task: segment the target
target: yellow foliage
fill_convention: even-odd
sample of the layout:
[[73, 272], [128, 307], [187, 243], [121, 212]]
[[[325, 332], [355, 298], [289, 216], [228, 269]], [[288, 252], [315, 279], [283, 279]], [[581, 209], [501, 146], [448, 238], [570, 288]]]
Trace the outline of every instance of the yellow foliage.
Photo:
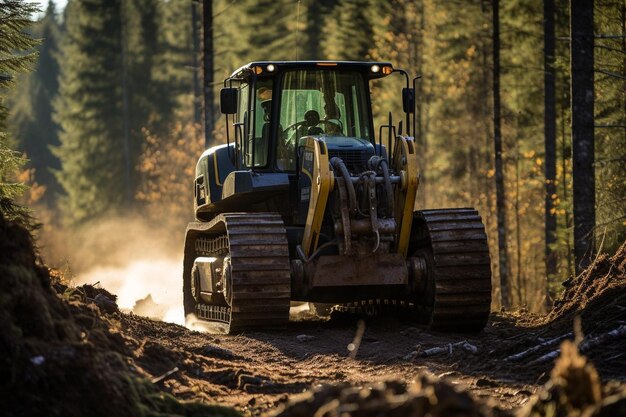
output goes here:
[[[193, 181], [197, 159], [204, 149], [204, 142], [201, 127], [197, 125], [176, 123], [167, 138], [158, 137], [146, 129], [143, 130], [145, 141], [144, 151], [139, 160], [137, 169], [143, 177], [136, 198], [145, 204], [146, 214], [152, 219], [167, 223], [173, 227], [177, 227], [193, 218]], [[163, 218], [166, 212], [168, 217]]]
[[32, 206], [39, 202], [43, 197], [46, 191], [46, 186], [38, 184], [35, 180], [35, 171], [34, 167], [29, 169], [25, 169], [18, 173], [16, 180], [16, 182], [24, 184], [28, 186], [28, 188], [24, 194], [23, 193], [22, 199], [27, 206]]

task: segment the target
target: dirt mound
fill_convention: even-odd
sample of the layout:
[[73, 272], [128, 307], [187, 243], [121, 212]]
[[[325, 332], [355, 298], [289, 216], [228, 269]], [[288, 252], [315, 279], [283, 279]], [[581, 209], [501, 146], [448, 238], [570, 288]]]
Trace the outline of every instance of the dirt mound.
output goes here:
[[[603, 377], [624, 380], [623, 369], [626, 369], [626, 353], [623, 348], [626, 334], [626, 243], [612, 257], [604, 254], [598, 256], [589, 268], [578, 277], [564, 284], [567, 288], [555, 302], [554, 309], [545, 317], [531, 317], [525, 312], [512, 313], [499, 318], [514, 323], [511, 334], [500, 334], [511, 342], [502, 344], [496, 355], [503, 360], [517, 372], [536, 379], [543, 372], [546, 378], [549, 367], [560, 354], [559, 344], [565, 340], [578, 340], [580, 351], [591, 359]], [[576, 322], [580, 318], [580, 327]]]
[[458, 391], [446, 382], [423, 375], [410, 385], [400, 381], [390, 381], [362, 386], [354, 386], [347, 384], [320, 387], [295, 398], [289, 403], [267, 417], [349, 417], [353, 416], [366, 417], [386, 416], [393, 417], [415, 416], [450, 417], [460, 416], [469, 417], [508, 416], [504, 411], [490, 409], [483, 404], [476, 402], [469, 394]]
[[599, 255], [592, 265], [577, 278], [565, 284], [567, 288], [559, 299], [555, 301], [554, 308], [548, 317], [548, 321], [552, 322], [556, 321], [567, 322], [580, 313], [584, 327], [593, 326], [594, 330], [598, 326], [609, 327], [622, 320], [626, 319], [626, 243], [624, 243], [612, 257], [605, 254]]
[[[232, 410], [193, 403], [181, 403], [173, 397], [160, 391], [133, 366], [131, 343], [116, 325], [115, 297], [105, 291], [88, 286], [64, 291], [60, 297], [52, 287], [50, 272], [38, 260], [30, 233], [18, 225], [5, 221], [0, 215], [0, 391], [2, 395], [0, 406], [4, 415], [13, 416], [61, 415], [66, 416], [99, 415], [105, 416], [196, 415], [240, 415]], [[109, 316], [103, 315], [106, 311], [115, 313]]]

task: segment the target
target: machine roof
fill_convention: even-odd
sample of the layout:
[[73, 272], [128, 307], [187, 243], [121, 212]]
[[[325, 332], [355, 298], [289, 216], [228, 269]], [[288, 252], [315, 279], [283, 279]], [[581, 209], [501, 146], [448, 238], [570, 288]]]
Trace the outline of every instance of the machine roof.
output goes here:
[[[231, 77], [236, 77], [242, 75], [242, 72], [256, 66], [260, 66], [264, 67], [271, 64], [275, 65], [279, 70], [290, 69], [315, 69], [324, 68], [329, 69], [334, 67], [344, 69], [352, 69], [364, 71], [368, 70], [374, 65], [389, 67], [394, 67], [390, 62], [366, 61], [253, 61], [239, 68], [232, 73]], [[376, 73], [371, 73], [371, 78], [379, 78], [388, 75], [381, 72]]]

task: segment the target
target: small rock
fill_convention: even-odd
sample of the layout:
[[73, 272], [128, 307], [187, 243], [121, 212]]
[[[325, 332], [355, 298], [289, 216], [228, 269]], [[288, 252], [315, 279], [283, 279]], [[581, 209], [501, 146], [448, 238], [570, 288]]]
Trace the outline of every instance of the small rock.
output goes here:
[[314, 340], [316, 337], [314, 336], [303, 334], [296, 336], [296, 339], [300, 342], [306, 342]]
[[461, 346], [464, 350], [468, 352], [473, 354], [477, 354], [478, 352], [478, 348], [474, 345], [473, 345], [468, 342], [466, 342], [461, 345]]
[[208, 345], [204, 348], [203, 353], [208, 356], [215, 357], [223, 359], [235, 359], [235, 355], [231, 351], [227, 349], [210, 345]]
[[238, 378], [238, 387], [241, 389], [245, 387], [247, 385], [262, 385], [264, 381], [263, 379], [257, 376], [246, 374], [241, 374]]
[[100, 293], [95, 296], [94, 301], [97, 306], [104, 312], [110, 314], [118, 311], [118, 307], [115, 301], [112, 300], [105, 295]]
[[475, 386], [476, 385], [478, 387], [495, 387], [499, 385], [495, 382], [486, 378], [479, 378], [476, 382]]
[[30, 360], [33, 365], [38, 366], [42, 365], [45, 361], [45, 359], [43, 356], [39, 355], [38, 356], [32, 357]]

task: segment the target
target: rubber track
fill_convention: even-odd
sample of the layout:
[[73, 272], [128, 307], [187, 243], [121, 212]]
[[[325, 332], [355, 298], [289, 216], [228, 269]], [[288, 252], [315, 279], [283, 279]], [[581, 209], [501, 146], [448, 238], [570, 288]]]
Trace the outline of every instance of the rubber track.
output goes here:
[[482, 330], [488, 321], [491, 303], [491, 274], [489, 249], [483, 223], [477, 211], [471, 208], [451, 209], [423, 210], [416, 213], [415, 220], [423, 223], [427, 227], [432, 253], [432, 276], [434, 280], [434, 301], [430, 326], [434, 330], [466, 332]]
[[[279, 215], [270, 213], [234, 213], [220, 215], [208, 223], [193, 223], [189, 228], [201, 233], [196, 234], [196, 238], [213, 239], [225, 234], [228, 238], [228, 252], [231, 264], [232, 302], [230, 306], [211, 306], [200, 303], [196, 304], [196, 313], [201, 320], [223, 324], [227, 333], [238, 332], [258, 328], [278, 328], [286, 326], [289, 318], [291, 287], [289, 254], [285, 228]], [[195, 257], [214, 255], [206, 252], [195, 253]]]

